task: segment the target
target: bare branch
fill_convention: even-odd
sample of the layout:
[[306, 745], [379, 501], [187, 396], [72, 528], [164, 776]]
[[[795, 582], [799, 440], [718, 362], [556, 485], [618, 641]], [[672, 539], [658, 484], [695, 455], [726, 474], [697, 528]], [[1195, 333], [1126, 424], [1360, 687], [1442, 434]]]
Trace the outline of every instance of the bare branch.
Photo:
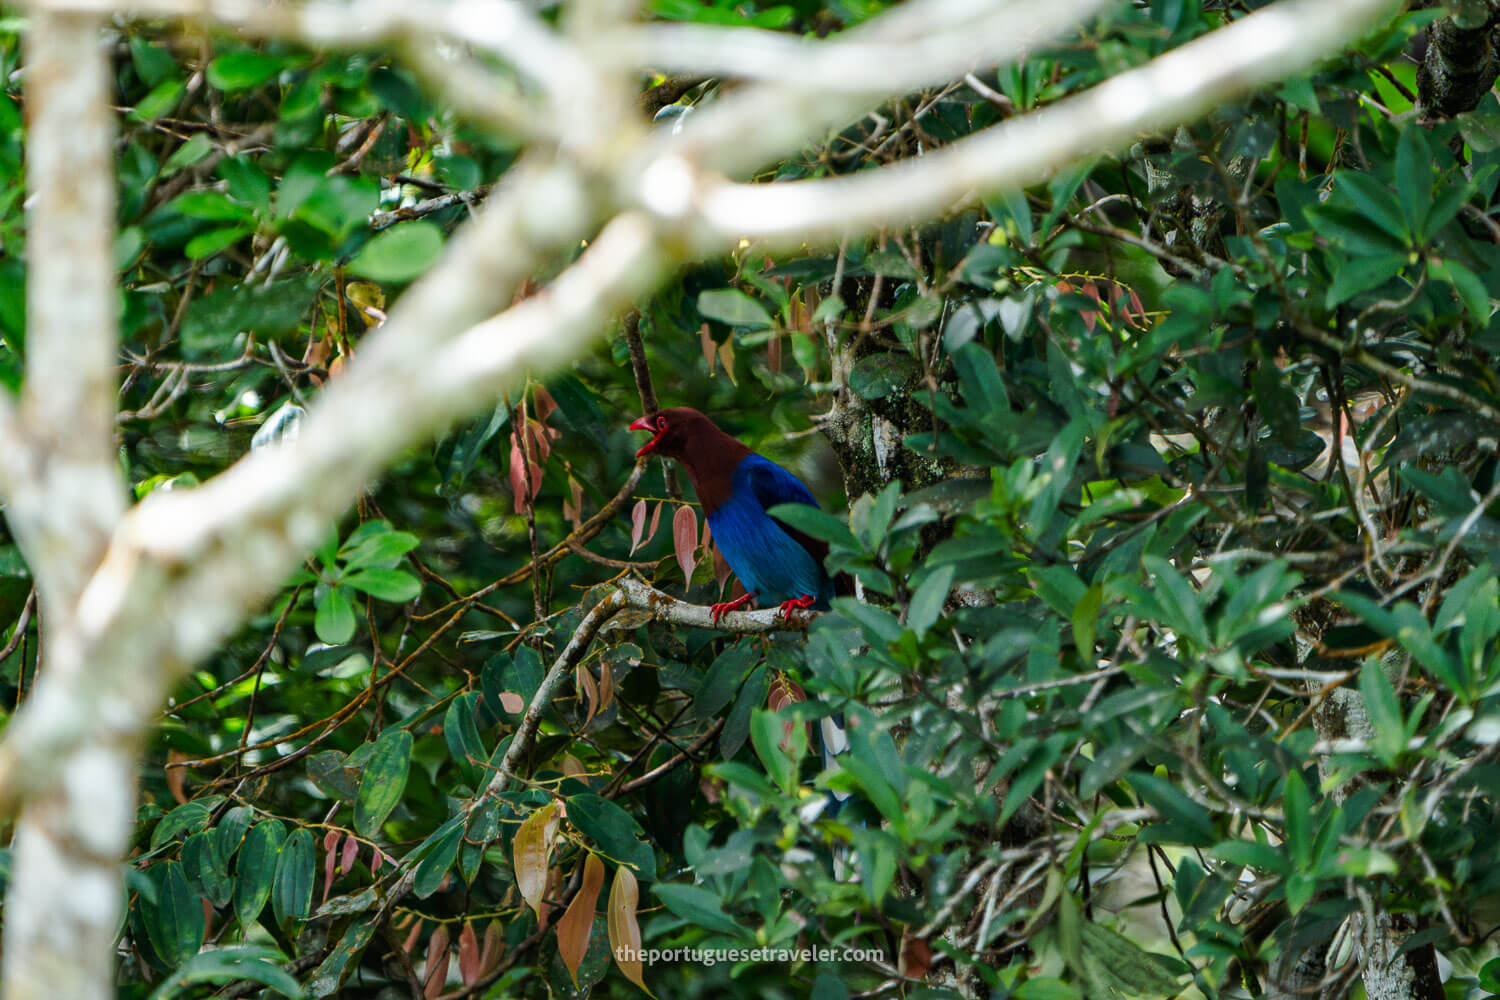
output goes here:
[[[643, 177], [642, 202], [653, 207], [698, 212], [704, 231], [696, 235], [706, 243], [739, 236], [792, 247], [811, 240], [831, 242], [846, 234], [909, 222], [943, 212], [983, 191], [1023, 187], [1043, 180], [1063, 163], [1120, 149], [1148, 133], [1199, 117], [1221, 103], [1311, 65], [1390, 16], [1398, 6], [1390, 0], [1291, 0], [1265, 8], [1045, 110], [1007, 121], [917, 160], [836, 179], [765, 185], [741, 185], [705, 180], [693, 191], [693, 170], [684, 164]], [[668, 180], [687, 190], [664, 190]]]

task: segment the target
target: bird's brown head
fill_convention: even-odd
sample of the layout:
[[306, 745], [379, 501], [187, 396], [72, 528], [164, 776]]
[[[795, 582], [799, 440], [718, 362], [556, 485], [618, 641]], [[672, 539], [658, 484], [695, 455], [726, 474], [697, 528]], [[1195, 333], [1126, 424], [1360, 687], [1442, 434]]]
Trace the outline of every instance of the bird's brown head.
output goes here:
[[691, 444], [695, 441], [719, 436], [723, 433], [705, 416], [693, 408], [677, 407], [662, 410], [638, 419], [629, 425], [631, 430], [646, 431], [654, 436], [635, 453], [637, 458], [653, 454], [680, 460], [686, 459]]

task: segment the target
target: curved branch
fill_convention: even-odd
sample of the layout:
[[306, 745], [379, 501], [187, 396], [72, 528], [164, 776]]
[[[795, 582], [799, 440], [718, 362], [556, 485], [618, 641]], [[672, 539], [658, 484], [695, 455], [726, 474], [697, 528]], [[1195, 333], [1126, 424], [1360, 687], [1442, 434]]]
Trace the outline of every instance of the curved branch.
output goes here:
[[[1196, 118], [1226, 101], [1317, 63], [1386, 19], [1400, 6], [1392, 0], [1289, 0], [1261, 10], [1046, 109], [1006, 121], [919, 159], [836, 179], [747, 186], [699, 177], [698, 190], [692, 190], [693, 171], [685, 165], [643, 176], [641, 200], [646, 205], [678, 207], [703, 243], [746, 237], [793, 248], [811, 240], [827, 243], [846, 235], [936, 215], [985, 191], [1024, 187], [1042, 181], [1064, 163], [1119, 150], [1146, 134]], [[685, 193], [659, 190], [668, 179], [690, 185]]]

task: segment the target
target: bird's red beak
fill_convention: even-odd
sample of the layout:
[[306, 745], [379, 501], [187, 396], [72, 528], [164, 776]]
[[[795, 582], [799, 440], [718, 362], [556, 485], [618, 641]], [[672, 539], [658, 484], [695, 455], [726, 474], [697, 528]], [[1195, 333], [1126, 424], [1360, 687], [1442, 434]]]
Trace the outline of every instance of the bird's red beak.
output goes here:
[[645, 431], [653, 434], [652, 438], [635, 453], [635, 457], [639, 458], [652, 453], [659, 442], [664, 431], [657, 431], [652, 425], [650, 416], [643, 416], [630, 424], [629, 429], [635, 431]]

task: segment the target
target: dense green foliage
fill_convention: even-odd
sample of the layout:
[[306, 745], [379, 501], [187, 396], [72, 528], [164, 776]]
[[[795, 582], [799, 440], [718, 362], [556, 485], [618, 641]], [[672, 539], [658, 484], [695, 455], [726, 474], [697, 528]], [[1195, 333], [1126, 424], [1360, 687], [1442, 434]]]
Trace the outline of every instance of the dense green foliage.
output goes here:
[[[684, 272], [635, 317], [662, 405], [692, 405], [811, 483], [828, 511], [788, 513], [863, 585], [808, 629], [767, 639], [657, 623], [627, 611], [593, 641], [509, 792], [481, 796], [545, 670], [622, 570], [699, 604], [721, 599], [711, 553], [659, 463], [595, 525], [630, 473], [641, 401], [623, 328], [570, 371], [552, 373], [392, 467], [273, 602], [179, 691], [152, 744], [130, 873], [122, 994], [247, 976], [315, 995], [402, 995], [455, 952], [449, 989], [490, 997], [637, 993], [609, 961], [603, 891], [575, 988], [557, 947], [558, 906], [541, 929], [524, 884], [563, 904], [578, 890], [588, 853], [635, 870], [644, 947], [870, 949], [880, 960], [666, 962], [642, 971], [655, 996], [850, 996], [911, 974], [899, 993], [1057, 998], [1260, 990], [1279, 963], [1326, 950], [1332, 980], [1351, 953], [1335, 939], [1362, 906], [1392, 911], [1452, 967], [1448, 995], [1499, 989], [1490, 900], [1500, 887], [1495, 748], [1500, 737], [1500, 530], [1497, 205], [1500, 111], [1494, 98], [1450, 123], [1418, 120], [1410, 42], [1439, 11], [1412, 13], [1344, 59], [1182, 130], [914, 229], [773, 260], [753, 247]], [[122, 462], [137, 496], [207, 480], [307, 405], [517, 154], [511, 145], [454, 117], [391, 56], [250, 45], [136, 25], [118, 36]], [[919, 154], [1077, 91], [1222, 24], [1242, 6], [1159, 1], [1121, 10], [1026, 64], [895, 102], [765, 175], [788, 178], [848, 172]], [[24, 348], [20, 22], [5, 22], [0, 110], [0, 373], [15, 385]], [[822, 34], [870, 16], [879, 4], [657, 4], [654, 14]], [[801, 724], [838, 711], [851, 723], [852, 750], [824, 772]], [[26, 624], [0, 681], [5, 706], [21, 699], [35, 668], [36, 623]], [[0, 612], [16, 621], [30, 589], [21, 558], [0, 549]], [[556, 801], [561, 841], [521, 822]], [[853, 793], [836, 817], [819, 811], [827, 787]], [[386, 900], [399, 868], [416, 872], [410, 896]], [[712, 80], [688, 90], [685, 103], [714, 101]]]

